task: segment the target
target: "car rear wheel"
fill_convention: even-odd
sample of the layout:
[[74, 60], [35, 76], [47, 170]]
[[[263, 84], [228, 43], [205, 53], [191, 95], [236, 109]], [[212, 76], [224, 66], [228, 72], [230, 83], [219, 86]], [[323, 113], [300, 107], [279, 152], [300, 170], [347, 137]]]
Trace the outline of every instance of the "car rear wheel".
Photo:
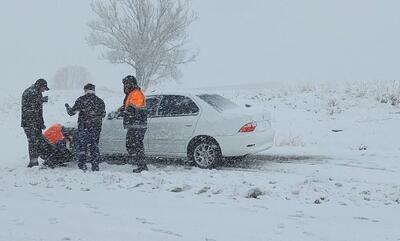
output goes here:
[[191, 149], [190, 158], [196, 166], [200, 167], [201, 168], [212, 168], [216, 166], [220, 163], [221, 157], [221, 153], [220, 148], [217, 143], [213, 142], [215, 141], [204, 139], [206, 140], [200, 140], [195, 142], [192, 147]]

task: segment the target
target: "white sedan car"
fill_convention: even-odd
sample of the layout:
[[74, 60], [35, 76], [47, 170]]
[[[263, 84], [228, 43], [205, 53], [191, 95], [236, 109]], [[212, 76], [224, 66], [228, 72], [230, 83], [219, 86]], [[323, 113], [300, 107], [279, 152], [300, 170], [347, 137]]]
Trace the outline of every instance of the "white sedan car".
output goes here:
[[[201, 168], [214, 168], [223, 157], [242, 157], [250, 154], [254, 154], [268, 149], [272, 146], [274, 138], [274, 132], [271, 128], [271, 117], [269, 113], [251, 108], [238, 105], [226, 98], [216, 94], [167, 93], [147, 95], [148, 127], [144, 142], [146, 155], [152, 157], [177, 158], [187, 158]], [[125, 144], [126, 131], [123, 127], [122, 118], [117, 118], [111, 114], [104, 120], [102, 133], [100, 139], [100, 150], [102, 155], [127, 155]]]

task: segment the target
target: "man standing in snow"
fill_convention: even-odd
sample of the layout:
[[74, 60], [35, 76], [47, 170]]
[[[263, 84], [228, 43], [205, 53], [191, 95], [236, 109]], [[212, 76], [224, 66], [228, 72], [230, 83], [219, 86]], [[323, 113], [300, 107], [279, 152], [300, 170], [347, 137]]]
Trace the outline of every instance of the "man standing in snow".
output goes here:
[[123, 102], [123, 106], [118, 110], [123, 117], [123, 124], [125, 129], [127, 129], [126, 141], [126, 145], [127, 151], [132, 158], [132, 162], [137, 162], [138, 167], [132, 171], [135, 173], [139, 173], [143, 171], [147, 171], [148, 168], [145, 162], [145, 153], [143, 140], [147, 129], [147, 120], [146, 99], [144, 94], [139, 86], [138, 86], [136, 78], [134, 76], [128, 75], [123, 80], [124, 92], [126, 96]]
[[75, 141], [76, 149], [76, 158], [78, 162], [78, 167], [85, 172], [87, 170], [86, 161], [88, 158], [88, 153], [90, 152], [91, 171], [99, 171], [99, 164], [100, 154], [98, 145], [102, 126], [102, 121], [106, 114], [104, 101], [95, 95], [95, 86], [92, 84], [88, 84], [84, 86], [85, 94], [77, 99], [73, 107], [71, 107], [66, 103], [67, 113], [72, 116], [79, 112], [77, 140]]
[[28, 165], [29, 168], [36, 166], [38, 166], [38, 157], [40, 156], [41, 148], [45, 140], [42, 134], [42, 130], [46, 128], [45, 127], [43, 117], [43, 102], [47, 101], [43, 97], [42, 93], [49, 90], [47, 85], [47, 81], [43, 79], [39, 79], [30, 87], [23, 92], [21, 106], [21, 124], [27, 137], [29, 146], [29, 157], [30, 161]]

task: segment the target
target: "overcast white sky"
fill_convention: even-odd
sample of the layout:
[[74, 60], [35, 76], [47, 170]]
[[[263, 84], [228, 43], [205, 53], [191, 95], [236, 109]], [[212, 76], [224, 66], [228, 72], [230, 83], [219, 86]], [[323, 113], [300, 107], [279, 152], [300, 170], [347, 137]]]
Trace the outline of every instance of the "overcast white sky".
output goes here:
[[[183, 68], [184, 75], [181, 81], [191, 86], [254, 83], [273, 81], [340, 81], [363, 80], [388, 80], [399, 79], [400, 71], [398, 65], [400, 53], [400, 0], [338, 0], [332, 1], [312, 0], [193, 0], [193, 8], [199, 12], [200, 18], [191, 28], [193, 44], [201, 51], [197, 61]], [[90, 0], [15, 0], [2, 2], [0, 10], [0, 66], [2, 89], [21, 90], [40, 77], [51, 79], [58, 68], [71, 64], [86, 66], [95, 78], [97, 84], [108, 86], [114, 89], [120, 89], [121, 78], [130, 72], [129, 67], [112, 65], [99, 58], [99, 51], [86, 45], [85, 38], [88, 32], [86, 23], [94, 17], [89, 6]]]

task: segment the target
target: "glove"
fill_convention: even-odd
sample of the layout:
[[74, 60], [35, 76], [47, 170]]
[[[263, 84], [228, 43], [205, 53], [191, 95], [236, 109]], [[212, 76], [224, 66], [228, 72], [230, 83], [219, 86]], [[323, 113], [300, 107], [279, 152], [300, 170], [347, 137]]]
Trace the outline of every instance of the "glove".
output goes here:
[[42, 130], [45, 130], [46, 128], [47, 127], [43, 124], [41, 127]]
[[125, 106], [122, 106], [118, 108], [116, 112], [119, 113], [123, 112], [125, 108], [123, 107]]
[[65, 105], [67, 113], [69, 114], [67, 115], [73, 116], [75, 113], [71, 110], [73, 109], [69, 106], [70, 105], [66, 103]]
[[67, 112], [67, 113], [71, 113], [72, 112], [71, 108], [72, 109], [67, 102], [65, 105]]

